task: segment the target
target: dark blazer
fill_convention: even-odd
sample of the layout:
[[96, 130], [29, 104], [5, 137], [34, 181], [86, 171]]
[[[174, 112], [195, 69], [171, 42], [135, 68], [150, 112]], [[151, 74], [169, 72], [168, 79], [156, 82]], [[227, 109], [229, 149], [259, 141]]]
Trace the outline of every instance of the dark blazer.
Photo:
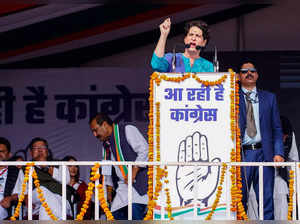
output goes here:
[[[4, 193], [4, 197], [11, 196], [12, 193], [16, 183], [18, 177], [19, 171], [19, 169], [15, 166], [8, 166], [6, 183], [5, 184]], [[12, 202], [11, 206], [7, 209], [8, 213], [8, 219], [12, 214], [12, 206], [17, 204], [17, 202], [13, 201], [15, 202]]]
[[[279, 112], [277, 104], [276, 97], [273, 93], [261, 90], [257, 90], [258, 97], [259, 103], [259, 112], [260, 130], [262, 141], [262, 150], [263, 148], [264, 161], [273, 162], [274, 155], [279, 155], [284, 157], [283, 136], [282, 132]], [[246, 128], [246, 105], [244, 97], [240, 89], [240, 102], [239, 100], [240, 111], [239, 122], [241, 134], [241, 141], [243, 140]]]

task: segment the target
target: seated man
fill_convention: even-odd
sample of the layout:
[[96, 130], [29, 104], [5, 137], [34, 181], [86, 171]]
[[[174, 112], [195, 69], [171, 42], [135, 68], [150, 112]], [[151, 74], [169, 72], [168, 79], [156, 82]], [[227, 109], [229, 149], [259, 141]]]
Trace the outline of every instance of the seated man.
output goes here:
[[[61, 167], [57, 168], [52, 166], [35, 166], [35, 170], [37, 174], [45, 200], [49, 206], [53, 214], [60, 220], [62, 216], [62, 187], [61, 183], [62, 179], [62, 175]], [[41, 138], [33, 138], [29, 146], [31, 155], [33, 161], [49, 161], [49, 153], [48, 144], [46, 140]], [[43, 206], [42, 206], [35, 187], [34, 188], [32, 196], [33, 210], [33, 215], [38, 215], [40, 220], [49, 220], [51, 219]], [[71, 202], [71, 195], [72, 191], [67, 186], [67, 203], [66, 207], [68, 216], [72, 216], [72, 212], [70, 204]], [[70, 175], [68, 169], [66, 169], [66, 182], [68, 183], [70, 179]], [[37, 217], [33, 217], [34, 219]]]
[[[20, 194], [22, 190], [22, 184], [24, 176], [22, 171], [21, 173], [18, 168], [14, 166], [0, 166], [0, 220], [7, 219], [12, 215], [12, 206], [18, 202], [18, 194]], [[6, 138], [0, 137], [0, 161], [6, 161], [10, 158], [11, 154], [11, 147], [10, 143]]]

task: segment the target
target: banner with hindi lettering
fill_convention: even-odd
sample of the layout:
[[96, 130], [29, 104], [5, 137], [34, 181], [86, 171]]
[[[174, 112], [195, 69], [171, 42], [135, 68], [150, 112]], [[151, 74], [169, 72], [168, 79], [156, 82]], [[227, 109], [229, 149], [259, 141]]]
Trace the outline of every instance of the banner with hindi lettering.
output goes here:
[[[106, 68], [70, 68], [28, 69], [1, 69], [0, 74], [0, 136], [5, 137], [11, 142], [13, 154], [21, 155], [28, 160], [32, 160], [27, 146], [33, 137], [41, 137], [46, 139], [55, 159], [61, 159], [67, 155], [72, 155], [81, 161], [101, 161], [101, 142], [93, 136], [88, 123], [90, 118], [98, 112], [105, 112], [116, 121], [128, 122], [138, 127], [147, 139], [148, 119], [147, 115], [149, 107], [148, 102], [148, 89], [149, 79], [148, 72], [140, 69]], [[81, 179], [88, 180], [90, 172], [89, 168], [81, 167]]]
[[[234, 75], [226, 73], [176, 74], [168, 74], [154, 73], [152, 76], [152, 91], [153, 101], [151, 104], [153, 110], [154, 160], [159, 156], [161, 161], [198, 162], [226, 162], [230, 161], [230, 153], [235, 145], [231, 137], [231, 113], [234, 97]], [[217, 189], [220, 183], [221, 167], [215, 166], [198, 166], [195, 174], [193, 166], [168, 166], [168, 183], [164, 183], [154, 211], [154, 219], [168, 219], [168, 212], [167, 205], [168, 195], [165, 194], [165, 189], [169, 188], [171, 203], [172, 216], [176, 219], [204, 219], [212, 209], [212, 205], [216, 197]], [[230, 186], [226, 179], [223, 185], [223, 192], [218, 204], [211, 219], [228, 219], [232, 214], [226, 212], [226, 197], [230, 197], [228, 186]], [[196, 175], [197, 182], [194, 186], [194, 179]], [[196, 194], [196, 205], [194, 200]], [[228, 170], [226, 175], [229, 175]]]

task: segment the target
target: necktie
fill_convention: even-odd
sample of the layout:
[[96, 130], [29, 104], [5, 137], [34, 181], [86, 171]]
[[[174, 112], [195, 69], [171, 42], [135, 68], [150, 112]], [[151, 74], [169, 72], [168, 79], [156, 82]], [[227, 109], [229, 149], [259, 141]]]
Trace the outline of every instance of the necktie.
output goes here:
[[247, 106], [246, 104], [247, 116], [247, 126], [246, 130], [247, 134], [250, 138], [254, 138], [256, 136], [257, 132], [256, 126], [255, 123], [254, 115], [253, 111], [253, 107], [252, 102], [250, 97], [251, 93], [252, 92], [248, 92], [247, 94], [246, 92], [246, 98]]
[[105, 158], [103, 159], [107, 160], [111, 160], [110, 151], [110, 143], [108, 141], [104, 141], [103, 144], [103, 145], [105, 152]]

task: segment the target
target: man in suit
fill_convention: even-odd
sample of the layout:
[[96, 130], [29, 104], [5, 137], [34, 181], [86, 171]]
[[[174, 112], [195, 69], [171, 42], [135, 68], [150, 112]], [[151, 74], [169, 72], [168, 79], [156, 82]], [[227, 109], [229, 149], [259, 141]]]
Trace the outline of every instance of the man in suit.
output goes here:
[[[239, 77], [241, 86], [240, 93], [240, 103], [239, 101], [240, 111], [239, 122], [241, 133], [241, 145], [242, 161], [247, 162], [284, 162], [284, 157], [283, 138], [278, 107], [277, 106], [276, 98], [274, 94], [266, 91], [258, 90], [256, 87], [256, 83], [259, 75], [253, 63], [249, 62], [244, 62], [240, 68]], [[273, 200], [274, 180], [274, 167], [265, 166], [263, 169], [263, 182], [264, 190], [263, 195], [264, 203], [264, 220], [270, 220], [274, 219], [274, 204]], [[242, 201], [246, 211], [247, 209], [248, 193], [252, 183], [256, 194], [257, 202], [259, 199], [259, 181], [258, 167], [242, 167], [242, 186], [243, 199]]]

